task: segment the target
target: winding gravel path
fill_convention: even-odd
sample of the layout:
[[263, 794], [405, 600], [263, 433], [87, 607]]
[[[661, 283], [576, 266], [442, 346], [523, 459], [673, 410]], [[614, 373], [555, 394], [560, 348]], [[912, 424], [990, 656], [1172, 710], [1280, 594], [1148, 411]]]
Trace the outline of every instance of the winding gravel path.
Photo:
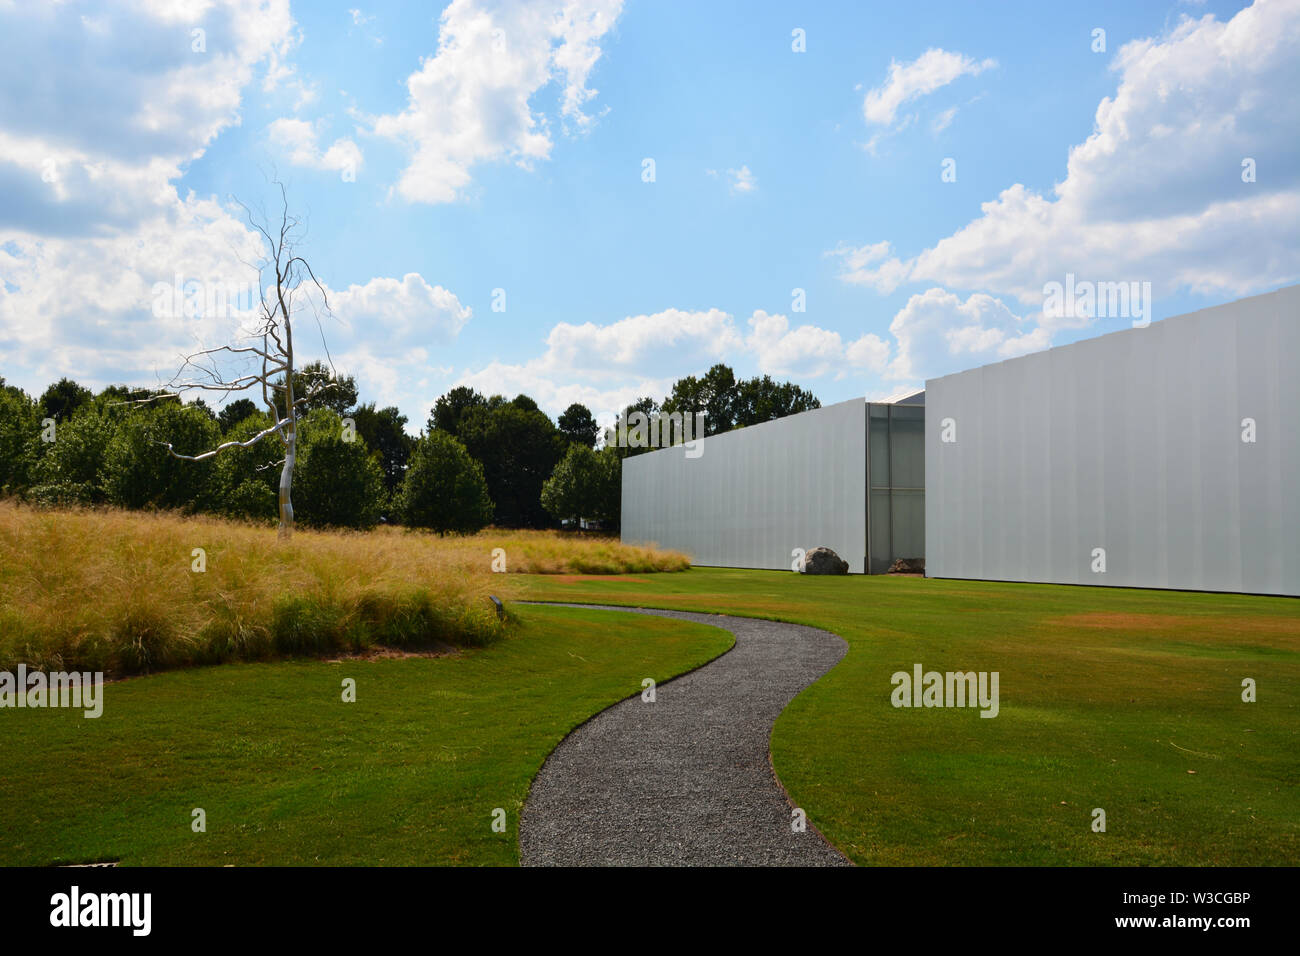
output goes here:
[[655, 703], [645, 703], [638, 694], [605, 710], [568, 735], [548, 758], [530, 789], [520, 823], [521, 862], [525, 865], [848, 865], [848, 861], [809, 824], [805, 832], [792, 832], [792, 808], [770, 765], [769, 740], [774, 720], [796, 694], [835, 665], [848, 650], [844, 640], [828, 632], [803, 626], [722, 615], [594, 605], [558, 605], [675, 618], [725, 628], [736, 637], [734, 648], [705, 666], [657, 687]]

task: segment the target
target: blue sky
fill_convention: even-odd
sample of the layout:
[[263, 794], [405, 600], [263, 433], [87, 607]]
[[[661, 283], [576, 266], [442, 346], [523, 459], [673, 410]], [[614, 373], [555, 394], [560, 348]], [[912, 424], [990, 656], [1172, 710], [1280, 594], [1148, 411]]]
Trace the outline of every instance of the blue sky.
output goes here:
[[[605, 419], [640, 394], [662, 397], [674, 379], [725, 360], [740, 373], [794, 379], [827, 402], [895, 393], [935, 376], [1129, 326], [1132, 317], [1043, 314], [1044, 286], [1051, 281], [1150, 282], [1154, 319], [1297, 282], [1300, 260], [1300, 3], [853, 3], [495, 2], [460, 0], [443, 9], [396, 3], [137, 2], [0, 5], [0, 279], [0, 375], [33, 391], [64, 374], [89, 384], [165, 382], [183, 352], [231, 340], [242, 316], [158, 314], [156, 283], [249, 281], [257, 247], [231, 199], [265, 203], [273, 170], [310, 226], [300, 248], [331, 292], [322, 327], [337, 367], [358, 377], [365, 398], [400, 406], [418, 428], [438, 394], [459, 383], [510, 395], [525, 390], [553, 414], [580, 400]], [[321, 353], [310, 327], [304, 358]]]

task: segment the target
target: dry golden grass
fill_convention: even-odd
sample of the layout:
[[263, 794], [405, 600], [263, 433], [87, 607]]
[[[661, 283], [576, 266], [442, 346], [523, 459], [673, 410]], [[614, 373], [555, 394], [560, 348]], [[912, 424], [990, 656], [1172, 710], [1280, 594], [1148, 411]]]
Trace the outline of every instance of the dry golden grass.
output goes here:
[[614, 538], [547, 531], [503, 531], [487, 530], [472, 536], [446, 539], [440, 547], [470, 567], [489, 560], [494, 549], [500, 548], [505, 551], [506, 569], [510, 572], [553, 574], [593, 574], [604, 575], [685, 570], [691, 566], [687, 556], [679, 552], [623, 544]]
[[[371, 532], [297, 531], [290, 542], [278, 542], [275, 529], [202, 516], [99, 510], [40, 510], [0, 500], [0, 669], [12, 669], [19, 661], [42, 668], [133, 673], [165, 667], [292, 654], [364, 650], [371, 646], [482, 645], [500, 636], [506, 626], [498, 619], [487, 594], [511, 595], [510, 575], [492, 574], [493, 548], [503, 548], [507, 571], [611, 573], [685, 569], [683, 555], [624, 546], [611, 539], [573, 537], [549, 532], [489, 532], [457, 538], [386, 528]], [[198, 547], [205, 551], [206, 571], [191, 570]]]

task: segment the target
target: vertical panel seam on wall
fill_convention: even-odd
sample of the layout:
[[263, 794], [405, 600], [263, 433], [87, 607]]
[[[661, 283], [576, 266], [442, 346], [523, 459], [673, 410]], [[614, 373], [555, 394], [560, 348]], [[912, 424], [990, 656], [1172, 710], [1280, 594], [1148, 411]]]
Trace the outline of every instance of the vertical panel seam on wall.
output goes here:
[[1230, 515], [1228, 524], [1230, 572], [1238, 591], [1242, 590], [1244, 573], [1241, 519], [1241, 444], [1235, 427], [1237, 411], [1240, 403], [1239, 346], [1238, 337], [1244, 327], [1240, 324], [1223, 322], [1226, 338], [1231, 338], [1231, 358], [1226, 364], [1226, 387], [1229, 392], [1222, 414], [1223, 422], [1229, 429], [1222, 435], [1217, 437], [1213, 447], [1226, 442], [1233, 451], [1229, 457], [1232, 467], [1226, 470], [1226, 482], [1228, 486]]

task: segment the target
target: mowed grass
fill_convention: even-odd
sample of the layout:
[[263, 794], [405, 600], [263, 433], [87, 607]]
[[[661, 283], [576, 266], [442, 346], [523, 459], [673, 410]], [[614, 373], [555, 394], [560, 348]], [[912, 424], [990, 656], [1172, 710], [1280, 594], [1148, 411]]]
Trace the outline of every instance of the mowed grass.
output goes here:
[[50, 670], [86, 670], [128, 675], [196, 664], [364, 650], [374, 647], [481, 646], [500, 638], [508, 627], [497, 618], [488, 593], [510, 596], [512, 575], [493, 571], [611, 573], [682, 569], [688, 564], [680, 554], [622, 545], [617, 540], [542, 532], [488, 532], [466, 537], [446, 537], [394, 528], [357, 533], [298, 530], [289, 542], [278, 541], [274, 528], [201, 516], [100, 510], [39, 510], [0, 499], [0, 670], [13, 670], [18, 663]]
[[[529, 578], [527, 593], [536, 599], [642, 605], [765, 617], [822, 627], [843, 636], [851, 646], [842, 663], [796, 698], [776, 722], [772, 738], [773, 766], [794, 800], [825, 835], [859, 864], [894, 865], [1293, 865], [1300, 856], [1300, 603], [1292, 599], [1102, 588], [930, 580], [913, 577], [802, 577], [795, 574], [698, 568], [681, 575], [658, 575], [643, 581]], [[920, 662], [927, 671], [999, 671], [1001, 713], [991, 720], [974, 709], [896, 709], [890, 704], [891, 676]], [[1257, 681], [1257, 703], [1242, 702], [1242, 680]], [[1105, 810], [1106, 833], [1092, 832], [1094, 808]]]
[[[518, 821], [528, 786], [550, 750], [574, 727], [613, 702], [640, 692], [643, 677], [662, 682], [729, 649], [732, 636], [718, 629], [679, 622], [568, 609], [518, 607], [516, 629], [493, 645], [439, 658], [283, 661], [178, 670], [106, 685], [103, 716], [90, 720], [71, 710], [0, 710], [0, 865], [34, 865], [116, 860], [126, 865], [514, 864], [518, 859]], [[356, 680], [356, 703], [342, 702], [343, 678]], [[192, 810], [206, 811], [206, 833], [192, 832]], [[493, 809], [505, 810], [506, 832], [492, 832]]]

